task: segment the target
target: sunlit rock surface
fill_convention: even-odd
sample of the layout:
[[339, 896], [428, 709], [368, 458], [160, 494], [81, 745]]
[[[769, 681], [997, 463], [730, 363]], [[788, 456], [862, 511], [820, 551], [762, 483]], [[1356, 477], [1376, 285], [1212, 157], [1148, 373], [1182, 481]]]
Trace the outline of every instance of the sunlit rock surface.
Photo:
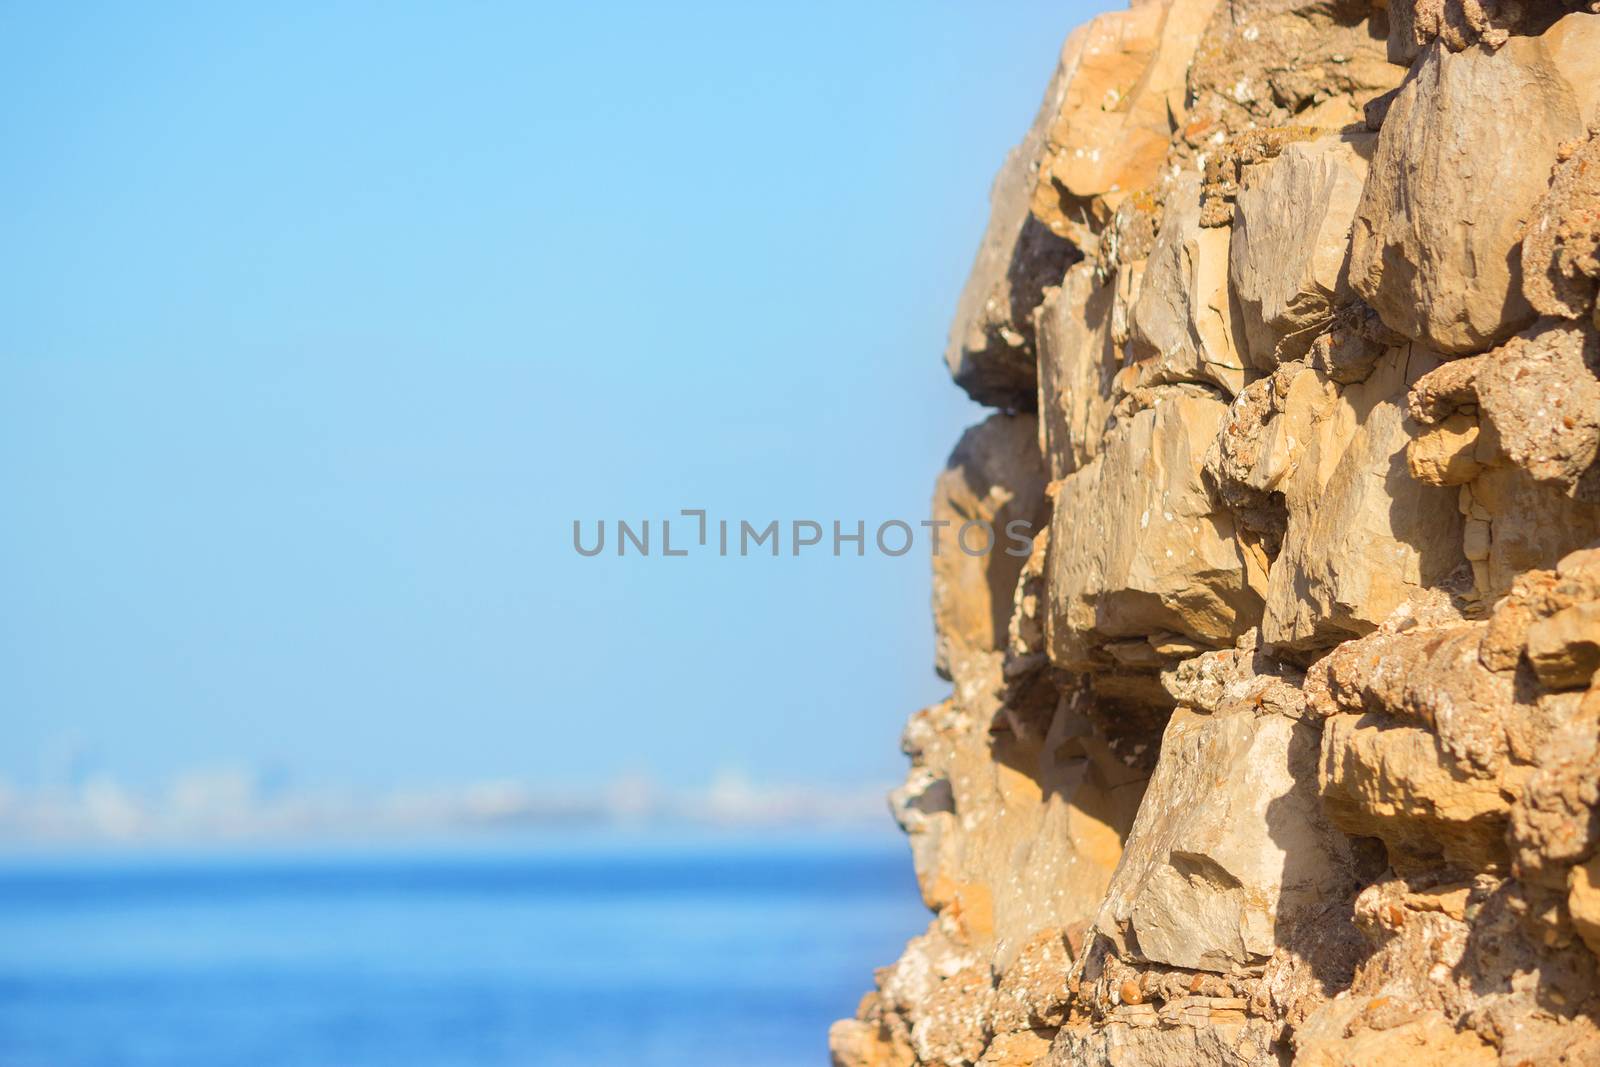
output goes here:
[[842, 1067], [1158, 1065], [1497, 1067], [1600, 1064], [1600, 257], [1600, 16], [1583, 0], [1238, 0], [1228, 3], [1141, 0], [1070, 33], [1037, 118], [996, 182], [990, 226], [958, 311], [947, 361], [959, 385], [1000, 412], [967, 433], [936, 482], [935, 520], [1032, 525], [1032, 550], [994, 558], [942, 553], [933, 563], [938, 669], [953, 682], [950, 698], [911, 717], [903, 742], [912, 767], [890, 805], [907, 838], [931, 921], [829, 1037]]

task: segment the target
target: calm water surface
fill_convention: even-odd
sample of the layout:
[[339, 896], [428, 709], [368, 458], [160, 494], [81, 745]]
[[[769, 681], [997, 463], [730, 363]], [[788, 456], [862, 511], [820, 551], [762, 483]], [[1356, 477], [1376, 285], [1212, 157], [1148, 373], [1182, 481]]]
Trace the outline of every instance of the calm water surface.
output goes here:
[[0, 858], [0, 1067], [342, 1067], [428, 1065], [698, 1067], [827, 1064], [825, 1026], [852, 1011], [874, 968], [889, 962], [925, 923], [903, 842], [861, 841], [552, 844], [288, 854]]

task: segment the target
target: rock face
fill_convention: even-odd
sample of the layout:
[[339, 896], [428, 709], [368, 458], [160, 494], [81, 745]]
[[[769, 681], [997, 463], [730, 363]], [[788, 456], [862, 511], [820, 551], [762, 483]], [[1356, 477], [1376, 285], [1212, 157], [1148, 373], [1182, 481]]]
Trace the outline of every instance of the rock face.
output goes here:
[[1494, 48], [1502, 44], [1512, 35], [1537, 35], [1569, 10], [1580, 10], [1587, 6], [1579, 0], [1440, 0], [1394, 0], [1389, 4], [1390, 28], [1388, 40], [1389, 58], [1398, 63], [1410, 63], [1430, 42], [1437, 40], [1450, 51], [1460, 51], [1480, 41]]
[[936, 485], [932, 509], [933, 521], [947, 525], [935, 527], [940, 549], [934, 557], [933, 599], [937, 636], [936, 667], [943, 675], [959, 680], [975, 669], [970, 661], [992, 656], [1005, 647], [1017, 584], [1028, 555], [1007, 534], [1008, 526], [1029, 536], [1047, 519], [1044, 466], [1036, 444], [1038, 423], [1034, 416], [997, 414], [963, 434]]
[[1119, 957], [1133, 963], [1221, 973], [1257, 973], [1277, 949], [1279, 921], [1291, 921], [1326, 895], [1347, 894], [1354, 885], [1352, 846], [1325, 818], [1310, 769], [1316, 760], [1318, 740], [1315, 729], [1293, 718], [1237, 705], [1210, 713], [1181, 707], [1173, 713], [1162, 739], [1161, 756], [1095, 925]]
[[1288, 649], [1316, 649], [1371, 630], [1424, 589], [1439, 584], [1464, 563], [1456, 495], [1417, 480], [1407, 468], [1404, 454], [1412, 435], [1406, 411], [1406, 383], [1432, 367], [1434, 359], [1417, 345], [1390, 349], [1364, 381], [1338, 387], [1313, 368], [1299, 371], [1289, 382], [1280, 438], [1273, 443], [1293, 466], [1279, 480], [1288, 514], [1282, 548], [1270, 571], [1262, 639]]
[[1549, 190], [1535, 207], [1522, 248], [1522, 264], [1525, 295], [1540, 314], [1582, 319], [1594, 311], [1597, 291], [1600, 287], [1600, 186], [1593, 177], [1600, 164], [1600, 124], [1595, 124], [1584, 143], [1562, 145]]
[[1043, 150], [1032, 197], [1034, 215], [1055, 233], [1083, 244], [1087, 235], [1102, 227], [1119, 204], [1150, 185], [1166, 157], [1173, 119], [1184, 115], [1187, 92], [1186, 75], [1192, 55], [1217, 0], [1142, 0], [1127, 11], [1100, 15], [1067, 39], [1052, 89], [1059, 97], [1047, 98]]
[[[1424, 52], [1384, 117], [1372, 166], [1356, 215], [1351, 266], [1351, 283], [1393, 329], [1451, 355], [1482, 351], [1530, 323], [1536, 312], [1523, 292], [1520, 242], [1566, 142], [1583, 136], [1600, 103], [1600, 15], [1570, 14], [1538, 37], [1513, 37], [1496, 50], [1483, 43], [1454, 54], [1436, 43]], [[1510, 121], [1493, 101], [1516, 101], [1521, 121]]]
[[1048, 580], [1051, 610], [1046, 618], [1051, 660], [1065, 669], [1082, 670], [1118, 660], [1148, 667], [1163, 638], [1201, 647], [1230, 644], [1260, 616], [1260, 591], [1252, 587], [1250, 562], [1234, 536], [1232, 516], [1210, 498], [1201, 476], [1201, 459], [1227, 414], [1225, 404], [1211, 396], [1180, 394], [1121, 420], [1103, 442], [1100, 456], [1056, 485]]
[[1375, 139], [1365, 131], [1288, 144], [1277, 158], [1249, 169], [1236, 198], [1228, 282], [1240, 306], [1253, 365], [1270, 371], [1276, 364], [1304, 356], [1336, 307], [1351, 304], [1352, 295], [1348, 277], [1349, 231], [1362, 190]]
[[1158, 235], [1141, 278], [1138, 297], [1131, 309], [1128, 345], [1129, 356], [1139, 367], [1141, 379], [1151, 384], [1193, 382], [1213, 384], [1231, 397], [1243, 387], [1245, 369], [1240, 345], [1233, 335], [1236, 310], [1228, 283], [1229, 236], [1226, 230], [1201, 227], [1201, 181], [1196, 173], [1171, 193]]
[[[948, 362], [958, 383], [999, 412], [962, 437], [934, 491], [934, 521], [947, 523], [933, 568], [939, 671], [953, 682], [950, 698], [912, 716], [903, 739], [912, 770], [892, 798], [932, 920], [829, 1038], [841, 1067], [1437, 1064], [1441, 1067], [1600, 1064], [1600, 237], [1600, 14], [1572, 0], [1239, 0], [1226, 4], [1139, 0], [1071, 34], [1032, 129], [996, 182], [991, 224], [958, 311]], [[1026, 554], [956, 552], [955, 527], [1019, 522], [1038, 532]]]

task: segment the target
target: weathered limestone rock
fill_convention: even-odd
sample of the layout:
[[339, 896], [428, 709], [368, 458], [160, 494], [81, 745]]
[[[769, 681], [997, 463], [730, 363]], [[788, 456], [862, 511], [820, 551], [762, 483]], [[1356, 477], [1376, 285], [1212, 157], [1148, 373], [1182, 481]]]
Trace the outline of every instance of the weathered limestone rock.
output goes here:
[[1044, 1063], [1049, 1052], [1053, 1031], [1024, 1030], [1016, 1032], [998, 1034], [990, 1044], [978, 1063], [982, 1067], [1030, 1067]]
[[1063, 272], [1080, 255], [1073, 245], [1031, 215], [1030, 203], [1046, 144], [1046, 132], [1064, 104], [1071, 72], [1064, 55], [1026, 136], [1008, 155], [990, 190], [990, 217], [971, 270], [957, 304], [945, 356], [950, 375], [977, 403], [1014, 410], [1030, 410], [1035, 402], [1035, 315], [1048, 287], [1058, 284]]
[[1258, 712], [1296, 719], [1305, 717], [1304, 673], [1293, 666], [1267, 655], [1258, 647], [1250, 647], [1255, 635], [1250, 635], [1236, 648], [1203, 653], [1182, 661], [1161, 675], [1161, 682], [1177, 704], [1208, 713], [1219, 713], [1233, 707], [1247, 706]]
[[1600, 285], [1600, 123], [1595, 124], [1584, 142], [1560, 146], [1549, 192], [1535, 205], [1522, 246], [1523, 287], [1527, 299], [1540, 314], [1582, 319], [1593, 314]]
[[1057, 1038], [1052, 1065], [1127, 1064], [1216, 1064], [1231, 1067], [1275, 1067], [1279, 1061], [1273, 1051], [1269, 1026], [1259, 1020], [1230, 1020], [1214, 1025], [1204, 1017], [1197, 1017], [1195, 1026], [1186, 1022], [1164, 1028], [1153, 1008], [1143, 1011], [1129, 1010], [1124, 1017], [1099, 1027], [1065, 1027]]
[[870, 993], [863, 999], [856, 1018], [836, 1021], [830, 1028], [828, 1038], [833, 1063], [838, 1067], [914, 1067], [918, 1058], [909, 1043], [909, 1037], [899, 1016], [882, 1010], [877, 993]]
[[[991, 1023], [996, 1035], [1019, 1034], [1036, 1035], [1039, 1030], [1054, 1028], [1062, 1023], [1071, 994], [1067, 978], [1073, 957], [1071, 936], [1064, 928], [1043, 928], [1025, 944], [1002, 973], [996, 987]], [[1010, 1055], [1014, 1057], [1031, 1041], [1019, 1040]]]
[[963, 969], [938, 984], [921, 1005], [911, 1033], [912, 1046], [920, 1060], [925, 1063], [959, 1065], [973, 1062], [983, 1054], [988, 1038], [987, 1014], [992, 992], [992, 985], [987, 967], [975, 965]]
[[1296, 919], [1296, 912], [1355, 887], [1354, 862], [1348, 840], [1325, 821], [1309, 769], [1317, 762], [1318, 738], [1312, 726], [1282, 715], [1256, 716], [1248, 705], [1219, 714], [1198, 714], [1181, 708], [1174, 713], [1162, 741], [1161, 756], [1096, 922], [1096, 928], [1111, 940], [1124, 960], [1227, 973], [1261, 968], [1278, 945], [1278, 924]]
[[1478, 593], [1487, 600], [1504, 594], [1522, 571], [1553, 566], [1559, 558], [1600, 535], [1600, 474], [1594, 466], [1600, 443], [1594, 407], [1600, 400], [1600, 383], [1594, 374], [1600, 358], [1596, 332], [1586, 324], [1543, 320], [1490, 353], [1445, 364], [1415, 383], [1409, 409], [1426, 429], [1408, 445], [1408, 461], [1415, 476], [1436, 485], [1460, 485], [1458, 505], [1464, 517], [1464, 553], [1471, 563]]
[[1330, 379], [1341, 384], [1350, 384], [1365, 380], [1386, 350], [1406, 343], [1406, 339], [1383, 325], [1381, 320], [1371, 308], [1358, 301], [1337, 309], [1326, 327], [1319, 331], [1310, 348], [1309, 363]]
[[1291, 649], [1314, 649], [1369, 632], [1423, 588], [1439, 584], [1462, 564], [1461, 521], [1454, 493], [1416, 480], [1406, 466], [1405, 451], [1413, 432], [1405, 406], [1406, 386], [1432, 366], [1430, 354], [1412, 346], [1391, 350], [1366, 381], [1339, 389], [1313, 370], [1302, 370], [1288, 382], [1277, 452], [1269, 452], [1276, 476], [1268, 484], [1281, 485], [1288, 512], [1283, 547], [1269, 573], [1263, 636], [1268, 643]]
[[1489, 47], [1500, 47], [1512, 34], [1527, 35], [1540, 33], [1569, 10], [1580, 10], [1586, 6], [1583, 0], [1390, 0], [1388, 7], [1390, 22], [1388, 53], [1392, 62], [1409, 64], [1436, 38], [1447, 49], [1459, 52], [1481, 41]]
[[1324, 132], [1362, 121], [1363, 105], [1398, 85], [1406, 70], [1387, 61], [1383, 40], [1389, 27], [1384, 9], [1358, 0], [1322, 3], [1311, 0], [1252, 0], [1221, 5], [1204, 33], [1188, 80], [1193, 104], [1180, 137], [1185, 145], [1207, 152], [1229, 135], [1292, 126]]
[[964, 433], [937, 483], [932, 507], [934, 519], [950, 525], [935, 530], [940, 549], [934, 556], [933, 602], [938, 643], [936, 667], [948, 677], [965, 678], [972, 657], [1001, 653], [1006, 647], [1015, 591], [1028, 552], [1007, 534], [1009, 530], [1026, 538], [1042, 528], [1048, 513], [1044, 496], [1045, 476], [1037, 444], [1037, 421], [1032, 415], [996, 415]]
[[1338, 1025], [1325, 1024], [1298, 1036], [1296, 1064], [1305, 1067], [1360, 1067], [1367, 1064], [1405, 1064], [1409, 1067], [1499, 1067], [1499, 1055], [1491, 1044], [1470, 1031], [1459, 1031], [1442, 1013], [1429, 1012], [1401, 1019], [1381, 1029], [1354, 1025], [1364, 1021], [1359, 1012], [1368, 1010], [1372, 1000], [1367, 1000], [1358, 1011], [1348, 1012], [1349, 1018], [1336, 1018]]
[[1591, 602], [1573, 605], [1531, 625], [1527, 637], [1527, 655], [1529, 663], [1542, 685], [1556, 690], [1586, 687], [1600, 667], [1600, 603]]
[[[1535, 312], [1522, 292], [1520, 242], [1564, 141], [1582, 136], [1600, 104], [1600, 16], [1573, 13], [1538, 37], [1512, 37], [1496, 51], [1480, 44], [1457, 54], [1432, 47], [1396, 97], [1383, 124], [1353, 231], [1351, 283], [1393, 329], [1451, 355], [1483, 351], [1532, 321]], [[1516, 101], [1516, 122], [1490, 101]]]
[[1414, 869], [1444, 862], [1485, 869], [1498, 869], [1506, 862], [1498, 843], [1504, 835], [1506, 802], [1497, 779], [1467, 774], [1441, 754], [1436, 738], [1423, 728], [1340, 716], [1325, 725], [1327, 757], [1324, 786], [1332, 819], [1348, 833], [1382, 837], [1392, 847], [1391, 858]]
[[1120, 364], [1112, 338], [1113, 287], [1098, 280], [1093, 263], [1079, 263], [1068, 270], [1059, 287], [1050, 291], [1038, 312], [1038, 403], [1041, 447], [1049, 467], [1049, 479], [1056, 481], [1089, 462], [1098, 453], [1111, 410], [1111, 384]]
[[[1070, 264], [1023, 254], [1013, 194], [991, 258], [975, 269], [956, 373], [993, 402], [1021, 409], [1018, 389], [1033, 389], [1039, 416], [998, 416], [964, 436], [935, 496], [936, 519], [1050, 518], [1027, 552], [1003, 559], [947, 553], [933, 560], [941, 667], [954, 683], [950, 698], [913, 716], [903, 742], [913, 766], [892, 800], [933, 919], [829, 1039], [843, 1067], [1071, 1066], [1600, 1065], [1600, 308], [1600, 13], [1565, 14], [1566, 0], [1204, 0], [1141, 0], [1073, 35], [1009, 189], [1028, 174], [1035, 230], [1082, 243], [1085, 258]], [[1038, 265], [1021, 288], [1007, 265]]]
[[1474, 385], [1484, 415], [1495, 436], [1491, 445], [1537, 481], [1557, 485], [1569, 495], [1600, 501], [1600, 471], [1594, 470], [1600, 448], [1600, 332], [1588, 324], [1543, 320], [1485, 356]]
[[1460, 506], [1464, 516], [1464, 551], [1472, 565], [1475, 585], [1482, 598], [1489, 601], [1508, 592], [1518, 575], [1530, 569], [1553, 566], [1564, 554], [1600, 536], [1600, 515], [1594, 505], [1572, 499], [1556, 487], [1540, 485], [1524, 471], [1512, 465], [1492, 465], [1462, 489]]
[[1096, 460], [1061, 482], [1056, 490], [1049, 570], [1051, 612], [1046, 622], [1051, 660], [1069, 670], [1107, 664], [1105, 645], [1129, 639], [1148, 647], [1152, 638], [1171, 633], [1209, 647], [1229, 644], [1257, 621], [1260, 609], [1259, 580], [1234, 537], [1232, 517], [1212, 502], [1201, 479], [1201, 462], [1226, 413], [1226, 405], [1206, 395], [1177, 394], [1133, 415], [1113, 429]]
[[1513, 804], [1508, 839], [1512, 857], [1512, 872], [1523, 885], [1552, 890], [1566, 890], [1574, 867], [1595, 852], [1600, 842], [1600, 820], [1596, 816], [1600, 777], [1600, 749], [1597, 745], [1596, 710], [1588, 695], [1566, 694], [1541, 699], [1540, 708], [1552, 721], [1527, 754], [1537, 763]]
[[1229, 138], [1224, 130], [1218, 129], [1208, 141], [1204, 157], [1201, 215], [1202, 227], [1230, 226], [1234, 218], [1234, 204], [1246, 174], [1254, 167], [1277, 158], [1289, 144], [1318, 139], [1332, 132], [1311, 126], [1274, 127], [1263, 129], [1249, 126], [1241, 133]]
[[1129, 351], [1140, 368], [1140, 385], [1148, 386], [1186, 382], [1211, 383], [1231, 397], [1244, 385], [1244, 363], [1233, 335], [1233, 308], [1228, 285], [1228, 230], [1200, 227], [1200, 176], [1192, 173], [1170, 193], [1163, 224], [1142, 274], [1138, 296], [1131, 309]]
[[919, 713], [906, 730], [905, 747], [914, 759], [911, 775], [892, 800], [897, 816], [910, 836], [926, 903], [945, 914], [981, 959], [1003, 970], [1041, 930], [1060, 930], [1089, 918], [1121, 853], [1121, 840], [1132, 820], [1147, 774], [1123, 760], [1091, 719], [1069, 701], [1047, 710], [1041, 728], [1020, 734], [998, 714], [998, 669], [990, 675], [988, 688]]
[[1335, 308], [1354, 299], [1348, 278], [1350, 230], [1376, 137], [1363, 131], [1289, 144], [1274, 160], [1249, 168], [1236, 198], [1228, 281], [1238, 300], [1252, 365], [1269, 370], [1280, 362], [1298, 359], [1308, 351], [1321, 330], [1330, 325]]
[[1591, 951], [1600, 957], [1600, 855], [1585, 863], [1573, 868], [1571, 873], [1568, 906], [1575, 928]]
[[1342, 646], [1314, 667], [1307, 688], [1312, 708], [1328, 717], [1324, 727], [1320, 780], [1328, 814], [1346, 833], [1383, 839], [1396, 869], [1419, 869], [1444, 860], [1472, 870], [1500, 870], [1508, 863], [1505, 842], [1510, 796], [1526, 773], [1510, 762], [1506, 718], [1530, 713], [1517, 707], [1512, 678], [1484, 669], [1479, 660], [1482, 624], [1396, 634], [1381, 632]]
[[1407, 466], [1413, 477], [1424, 483], [1441, 486], [1465, 485], [1475, 479], [1484, 470], [1477, 458], [1479, 446], [1479, 421], [1468, 413], [1455, 413], [1439, 423], [1420, 432], [1407, 446]]
[[1100, 15], [1069, 37], [1060, 62], [1065, 89], [1060, 108], [1046, 130], [1046, 146], [1032, 200], [1034, 214], [1055, 233], [1087, 247], [1122, 200], [1152, 184], [1165, 157], [1174, 125], [1182, 121], [1186, 104], [1185, 79], [1191, 57], [1216, 1], [1142, 0], [1128, 10]]
[[1035, 669], [1043, 665], [1047, 658], [1045, 629], [1046, 599], [1046, 566], [1050, 531], [1047, 525], [1035, 535], [1032, 550], [1019, 576], [1014, 596], [1003, 669], [1010, 674]]
[[[991, 986], [975, 954], [963, 943], [959, 929], [946, 915], [935, 919], [926, 933], [912, 939], [902, 957], [879, 974], [880, 995], [876, 1001], [862, 1001], [856, 1019], [867, 1026], [849, 1027], [839, 1035], [852, 1053], [871, 1064], [873, 1055], [888, 1063], [909, 1062], [947, 1065], [969, 1063], [981, 1052], [986, 1037]], [[840, 1048], [834, 1045], [836, 1063], [840, 1057]]]

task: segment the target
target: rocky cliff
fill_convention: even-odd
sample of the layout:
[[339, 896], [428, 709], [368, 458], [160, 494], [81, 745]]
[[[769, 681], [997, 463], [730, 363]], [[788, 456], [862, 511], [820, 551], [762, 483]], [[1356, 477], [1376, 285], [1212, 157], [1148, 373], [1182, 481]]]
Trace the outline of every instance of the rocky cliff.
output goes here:
[[934, 611], [950, 699], [913, 715], [903, 738], [912, 770], [893, 798], [933, 920], [830, 1036], [836, 1065], [1600, 1065], [1600, 465], [1600, 7], [1574, 0], [1139, 0], [1070, 34], [1034, 124], [995, 180], [990, 223], [958, 310], [946, 359], [957, 384], [997, 412], [962, 438], [935, 490], [936, 518], [1041, 524], [1029, 559], [946, 551], [935, 558]]

